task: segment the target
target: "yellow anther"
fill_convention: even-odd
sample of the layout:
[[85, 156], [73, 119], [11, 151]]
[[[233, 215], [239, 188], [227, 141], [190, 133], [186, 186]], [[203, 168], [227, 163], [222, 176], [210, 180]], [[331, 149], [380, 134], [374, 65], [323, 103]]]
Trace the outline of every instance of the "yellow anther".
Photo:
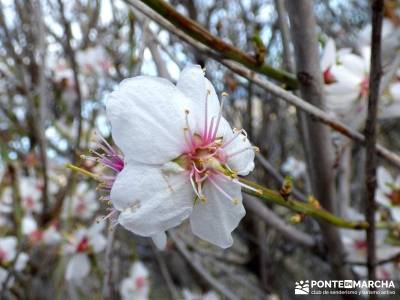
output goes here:
[[290, 222], [294, 224], [297, 224], [301, 222], [303, 218], [304, 217], [300, 214], [296, 214], [290, 217]]
[[234, 200], [232, 201], [234, 205], [236, 205], [240, 204], [240, 199], [234, 198], [236, 199], [232, 199]]
[[226, 97], [230, 95], [226, 92], [223, 92], [221, 93], [222, 97]]
[[200, 196], [200, 201], [205, 204], [205, 202], [206, 204], [208, 200], [207, 197], [203, 196], [201, 198]]
[[260, 148], [256, 146], [253, 146], [254, 151], [258, 153], [260, 152]]
[[307, 199], [309, 203], [309, 204], [318, 209], [322, 207], [321, 206], [319, 202], [314, 196], [310, 195], [310, 197], [309, 195]]

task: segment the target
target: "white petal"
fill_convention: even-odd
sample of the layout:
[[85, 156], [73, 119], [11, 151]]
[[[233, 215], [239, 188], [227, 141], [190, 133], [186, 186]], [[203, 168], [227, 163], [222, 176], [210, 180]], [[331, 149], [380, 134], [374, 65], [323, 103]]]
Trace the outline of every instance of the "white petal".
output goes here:
[[377, 182], [379, 189], [383, 191], [385, 193], [390, 193], [391, 191], [391, 189], [389, 185], [394, 183], [394, 180], [390, 173], [383, 167], [378, 167], [377, 172]]
[[144, 236], [150, 236], [166, 230], [172, 227], [179, 225], [191, 212], [193, 206], [194, 194], [190, 181], [188, 172], [184, 171], [176, 173], [163, 171], [160, 167], [156, 167], [143, 165], [133, 165], [128, 163], [123, 170], [118, 176], [116, 181], [113, 186], [111, 193], [111, 200], [113, 204], [118, 210], [122, 211], [119, 217], [119, 223], [127, 229], [137, 234]]
[[389, 86], [389, 90], [390, 94], [394, 101], [400, 101], [400, 82], [395, 82], [397, 83], [394, 83]]
[[218, 190], [217, 188], [207, 181], [204, 187], [204, 195], [208, 198], [206, 203], [199, 201], [196, 204], [190, 217], [191, 228], [193, 233], [199, 237], [222, 248], [230, 247], [233, 243], [231, 233], [238, 225], [245, 214], [245, 210], [242, 203], [242, 198], [240, 186], [224, 179], [214, 177], [213, 179], [232, 199], [236, 199], [238, 203], [235, 204]]
[[391, 206], [391, 202], [390, 201], [386, 195], [386, 193], [379, 188], [376, 190], [376, 194], [375, 197], [377, 202], [382, 205], [386, 207], [390, 207]]
[[159, 250], [165, 250], [167, 242], [167, 237], [165, 232], [161, 232], [152, 236], [151, 237], [154, 243]]
[[335, 65], [331, 67], [330, 71], [335, 78], [336, 78], [338, 82], [341, 82], [343, 86], [346, 86], [351, 88], [358, 87], [358, 86], [361, 82], [364, 76], [360, 76], [356, 75], [344, 65]]
[[149, 277], [149, 272], [145, 265], [140, 261], [137, 261], [132, 265], [130, 273], [131, 277], [135, 278], [139, 277], [143, 277], [145, 278]]
[[335, 43], [333, 39], [329, 38], [325, 46], [321, 59], [321, 68], [322, 72], [326, 71], [327, 69], [335, 63], [336, 59], [336, 50]]
[[107, 242], [107, 240], [105, 236], [101, 234], [98, 234], [95, 236], [96, 237], [91, 239], [91, 245], [93, 249], [94, 252], [97, 253], [102, 251], [106, 248]]
[[62, 237], [61, 236], [59, 232], [57, 230], [55, 226], [51, 225], [49, 228], [44, 231], [43, 242], [47, 245], [56, 245], [60, 242]]
[[21, 252], [23, 253], [20, 253], [16, 261], [15, 266], [15, 270], [17, 271], [21, 271], [25, 268], [27, 263], [29, 259], [29, 258], [28, 254]]
[[4, 254], [3, 260], [6, 262], [10, 262], [11, 261], [15, 258], [16, 254], [17, 239], [13, 236], [7, 236], [9, 237], [0, 238], [0, 248], [1, 250]]
[[119, 89], [111, 93], [106, 104], [107, 112], [108, 117], [111, 123], [112, 131], [112, 135], [115, 142], [125, 155], [125, 159], [145, 163], [160, 164], [165, 163], [177, 157], [184, 151], [185, 147], [184, 128], [186, 127], [185, 116], [186, 118], [185, 110], [192, 111], [189, 100], [178, 88], [170, 82], [164, 79], [154, 77], [142, 76], [137, 77], [125, 80], [119, 85]]
[[[349, 81], [338, 80], [340, 81], [327, 85], [324, 86], [325, 91], [328, 95], [329, 96], [336, 96], [340, 97], [340, 99], [344, 98], [346, 99], [351, 98], [349, 99], [354, 100], [358, 97], [359, 91], [360, 93], [358, 86], [353, 84]], [[338, 100], [343, 102], [349, 100]], [[348, 95], [351, 94], [351, 96]]]
[[[230, 168], [235, 171], [240, 175], [244, 176], [249, 174], [254, 168], [254, 164], [255, 152], [249, 140], [242, 133], [230, 142], [234, 135], [231, 129], [224, 136], [224, 141], [229, 143], [224, 149], [229, 158], [227, 163]], [[233, 155], [231, 157], [228, 155]]]
[[[97, 253], [102, 251], [106, 248], [107, 241], [105, 237], [102, 233], [106, 225], [104, 221], [102, 222], [95, 222], [87, 231], [87, 233], [83, 233], [83, 235], [87, 235], [89, 239], [90, 246], [92, 247], [94, 252]], [[80, 240], [80, 238], [77, 239]]]
[[358, 97], [359, 93], [360, 92], [356, 91], [354, 92], [350, 92], [346, 94], [327, 94], [326, 99], [326, 105], [328, 109], [333, 111], [336, 112], [344, 113], [348, 113], [354, 104], [354, 102]]
[[22, 218], [22, 231], [24, 235], [28, 235], [37, 230], [37, 225], [36, 221], [30, 213], [27, 214], [27, 215]]
[[362, 28], [358, 35], [358, 39], [360, 44], [367, 45], [371, 44], [370, 43], [371, 35], [371, 24], [369, 24]]
[[220, 299], [218, 295], [213, 291], [211, 291], [209, 292], [203, 296], [203, 300], [218, 300]]
[[356, 77], [361, 78], [365, 76], [368, 71], [367, 67], [363, 58], [357, 55], [350, 53], [349, 54], [343, 55], [339, 58], [340, 61], [347, 70], [353, 73]]
[[396, 206], [392, 206], [394, 207], [390, 207], [390, 211], [393, 218], [395, 222], [400, 222], [400, 207]]
[[177, 82], [177, 86], [192, 102], [193, 113], [192, 118], [196, 119], [196, 133], [201, 134], [200, 130], [204, 128], [206, 98], [208, 97], [207, 103], [208, 115], [208, 125], [210, 125], [211, 118], [214, 117], [216, 121], [220, 108], [220, 104], [214, 88], [207, 78], [206, 79], [204, 73], [199, 65], [189, 65], [183, 69]]
[[65, 277], [66, 280], [69, 281], [73, 280], [74, 281], [82, 279], [88, 275], [90, 271], [90, 263], [89, 259], [87, 255], [82, 253], [80, 253], [73, 256], [72, 256], [67, 265]]

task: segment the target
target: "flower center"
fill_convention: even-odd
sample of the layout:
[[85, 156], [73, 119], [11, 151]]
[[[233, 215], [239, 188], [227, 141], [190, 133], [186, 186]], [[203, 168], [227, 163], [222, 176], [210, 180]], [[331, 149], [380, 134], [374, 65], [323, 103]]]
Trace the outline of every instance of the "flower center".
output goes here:
[[87, 237], [83, 237], [85, 238], [82, 238], [76, 248], [76, 251], [79, 252], [84, 252], [88, 250], [89, 246], [89, 241]]
[[368, 76], [364, 77], [364, 78], [360, 84], [360, 93], [361, 97], [367, 96], [369, 88], [369, 76]]
[[27, 198], [26, 196], [25, 204], [28, 209], [32, 209], [34, 207], [35, 203], [35, 201], [34, 201], [32, 196], [28, 196]]
[[239, 200], [232, 197], [222, 188], [217, 179], [222, 179], [225, 181], [230, 181], [242, 186], [237, 177], [237, 172], [230, 169], [227, 163], [228, 159], [245, 151], [254, 151], [256, 147], [248, 146], [232, 153], [228, 153], [227, 148], [234, 140], [240, 137], [247, 138], [244, 130], [236, 131], [229, 140], [224, 141], [223, 137], [217, 136], [220, 123], [222, 116], [223, 100], [227, 94], [223, 93], [219, 111], [217, 118], [213, 117], [209, 120], [208, 111], [208, 98], [211, 93], [209, 89], [206, 94], [204, 116], [204, 126], [200, 129], [200, 133], [193, 132], [189, 123], [189, 110], [185, 111], [186, 126], [184, 129], [184, 133], [186, 144], [186, 151], [180, 156], [173, 161], [189, 172], [190, 180], [194, 191], [196, 195], [195, 200], [199, 200], [204, 203], [207, 202], [207, 198], [204, 194], [203, 189], [205, 183], [210, 184], [234, 204], [238, 204]]
[[87, 208], [85, 203], [84, 200], [81, 199], [77, 205], [76, 208], [76, 213], [83, 213], [86, 209]]
[[394, 188], [390, 193], [386, 194], [390, 201], [393, 206], [397, 206], [400, 205], [400, 188]]
[[138, 289], [140, 289], [144, 287], [146, 283], [146, 278], [142, 277], [139, 277], [135, 279], [135, 287]]
[[354, 243], [354, 247], [358, 250], [362, 250], [367, 248], [367, 244], [366, 240], [355, 240]]
[[5, 259], [7, 254], [3, 249], [0, 249], [0, 264], [1, 264], [5, 263]]
[[36, 230], [32, 232], [29, 237], [32, 242], [37, 242], [42, 240], [44, 236], [44, 235], [43, 231], [40, 230]]
[[331, 84], [337, 81], [336, 79], [330, 70], [330, 68], [329, 68], [323, 72], [323, 77], [325, 85], [326, 84]]

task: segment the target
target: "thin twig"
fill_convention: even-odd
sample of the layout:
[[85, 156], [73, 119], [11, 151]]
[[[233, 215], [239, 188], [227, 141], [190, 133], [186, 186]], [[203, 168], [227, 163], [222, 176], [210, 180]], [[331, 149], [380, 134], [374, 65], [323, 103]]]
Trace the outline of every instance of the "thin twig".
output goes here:
[[36, 124], [36, 136], [38, 140], [43, 180], [43, 192], [42, 190], [43, 204], [42, 214], [44, 217], [47, 213], [49, 208], [48, 185], [48, 173], [47, 150], [47, 144], [45, 136], [45, 127], [44, 123], [46, 119], [47, 105], [47, 91], [45, 74], [46, 62], [46, 52], [45, 29], [43, 21], [43, 14], [40, 1], [36, 0], [33, 4], [34, 12], [34, 17], [37, 24], [36, 33], [38, 56], [37, 66], [39, 75], [38, 86], [39, 106], [37, 113], [37, 117], [32, 118]]
[[255, 198], [244, 194], [244, 202], [246, 209], [252, 212], [269, 226], [275, 229], [286, 238], [291, 241], [293, 241], [307, 248], [313, 248], [317, 245], [315, 239], [311, 236], [303, 232], [288, 224], [284, 221], [266, 206], [261, 202]]
[[201, 263], [198, 256], [191, 254], [190, 252], [176, 234], [171, 231], [169, 231], [170, 236], [176, 246], [178, 250], [186, 260], [198, 274], [216, 290], [221, 293], [225, 297], [230, 300], [238, 300], [241, 299], [234, 294], [234, 293], [221, 283], [207, 271]]
[[113, 245], [115, 233], [115, 229], [112, 228], [108, 230], [107, 243], [105, 254], [105, 269], [103, 281], [103, 291], [102, 289], [103, 296], [105, 300], [110, 299], [112, 299], [113, 291], [113, 283], [112, 262], [112, 255]]
[[[368, 112], [365, 130], [366, 158], [365, 168], [366, 178], [365, 182], [366, 186], [366, 219], [370, 225], [367, 230], [367, 258], [368, 280], [376, 280], [375, 267], [376, 254], [375, 235], [375, 217], [376, 205], [375, 200], [377, 159], [375, 153], [375, 148], [377, 137], [377, 118], [379, 95], [379, 88], [382, 74], [381, 57], [381, 36], [383, 16], [383, 0], [374, 0], [372, 3], [372, 32], [371, 41], [372, 45], [371, 50], [371, 66], [369, 82]], [[369, 299], [376, 299], [375, 295], [371, 294]]]
[[157, 248], [153, 243], [152, 246], [153, 252], [159, 265], [161, 273], [166, 283], [172, 297], [172, 299], [179, 299], [179, 294], [174, 284], [170, 273], [164, 259]]
[[[271, 164], [262, 154], [258, 153], [256, 153], [256, 157], [259, 162], [268, 173], [271, 176], [280, 184], [282, 184], [284, 180], [284, 178]], [[298, 188], [293, 187], [291, 192], [292, 194], [295, 198], [304, 202], [307, 202], [307, 197], [297, 189]]]
[[[187, 34], [203, 44], [216, 50], [224, 57], [241, 63], [256, 72], [259, 72], [287, 85], [288, 87], [295, 88], [297, 83], [294, 75], [282, 70], [275, 69], [269, 65], [259, 63], [256, 58], [243, 52], [237, 48], [219, 38], [214, 36], [207, 30], [194, 21], [178, 12], [170, 5], [166, 1], [152, 0], [142, 0], [142, 2], [146, 4], [172, 23], [177, 27], [182, 29]], [[137, 1], [129, 0], [123, 0], [127, 3], [132, 4]]]

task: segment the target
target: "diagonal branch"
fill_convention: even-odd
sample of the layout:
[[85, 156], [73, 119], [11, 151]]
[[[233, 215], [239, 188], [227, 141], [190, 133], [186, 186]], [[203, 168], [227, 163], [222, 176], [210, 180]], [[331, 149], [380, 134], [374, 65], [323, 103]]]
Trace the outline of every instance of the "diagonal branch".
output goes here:
[[[219, 52], [221, 56], [238, 62], [244, 65], [254, 71], [268, 76], [286, 85], [291, 88], [295, 88], [297, 84], [296, 78], [291, 74], [285, 71], [276, 69], [268, 65], [258, 61], [255, 57], [251, 56], [219, 38], [214, 36], [206, 29], [194, 21], [178, 12], [170, 5], [167, 2], [159, 0], [143, 0], [141, 1], [150, 7], [159, 14], [168, 20], [177, 27], [196, 40], [205, 45]], [[134, 5], [135, 0], [124, 0], [129, 4]]]
[[316, 241], [312, 236], [299, 230], [293, 226], [289, 225], [278, 216], [266, 206], [254, 197], [249, 196], [245, 195], [244, 200], [245, 208], [252, 212], [257, 216], [269, 226], [272, 227], [289, 240], [297, 243], [307, 248], [313, 248], [317, 246]]

